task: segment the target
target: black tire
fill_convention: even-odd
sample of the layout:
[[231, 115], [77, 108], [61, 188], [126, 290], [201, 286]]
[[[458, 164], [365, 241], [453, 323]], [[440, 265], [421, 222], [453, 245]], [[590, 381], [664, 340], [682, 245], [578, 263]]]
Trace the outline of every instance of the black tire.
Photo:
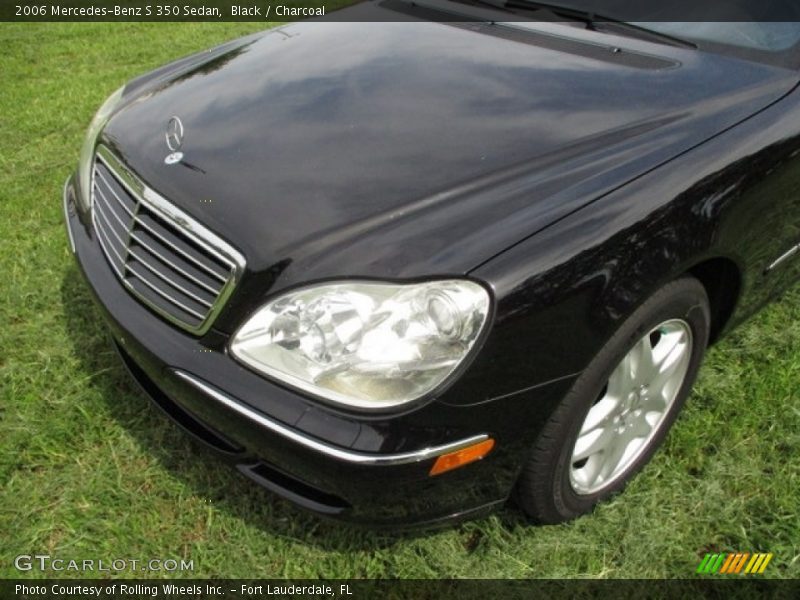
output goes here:
[[[684, 277], [661, 287], [625, 321], [578, 378], [572, 388], [551, 416], [536, 440], [531, 457], [521, 473], [515, 492], [517, 502], [527, 515], [538, 523], [556, 523], [572, 519], [592, 510], [595, 505], [623, 489], [626, 483], [648, 462], [663, 440], [692, 389], [708, 343], [710, 323], [709, 301], [703, 285], [693, 277]], [[595, 493], [580, 494], [576, 492], [570, 478], [572, 452], [581, 427], [590, 409], [603, 392], [611, 374], [636, 343], [661, 323], [671, 319], [680, 319], [689, 325], [692, 333], [692, 345], [688, 369], [674, 401], [665, 414], [662, 422], [639, 456], [623, 469], [619, 480]]]

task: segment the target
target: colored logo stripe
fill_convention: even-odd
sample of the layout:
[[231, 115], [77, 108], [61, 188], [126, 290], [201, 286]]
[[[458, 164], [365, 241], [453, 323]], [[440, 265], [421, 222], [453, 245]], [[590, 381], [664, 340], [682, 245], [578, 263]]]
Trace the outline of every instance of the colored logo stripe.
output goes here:
[[745, 562], [750, 557], [749, 553], [738, 553], [734, 554], [729, 554], [720, 572], [721, 573], [735, 574], [740, 572], [743, 567]]
[[773, 553], [708, 553], [704, 557], [697, 569], [695, 573], [704, 574], [759, 574], [763, 573], [773, 556]]
[[722, 565], [723, 562], [726, 556], [725, 554], [706, 554], [696, 572], [699, 573], [716, 573]]
[[767, 565], [773, 556], [772, 552], [767, 554], [754, 554], [753, 557], [745, 570], [745, 573], [763, 573]]

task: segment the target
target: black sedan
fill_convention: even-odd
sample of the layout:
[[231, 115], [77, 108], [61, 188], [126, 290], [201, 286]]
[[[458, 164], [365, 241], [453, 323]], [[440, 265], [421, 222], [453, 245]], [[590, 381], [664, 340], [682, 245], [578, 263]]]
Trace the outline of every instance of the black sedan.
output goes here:
[[[471, 516], [514, 499], [536, 522], [556, 522], [578, 516], [616, 492], [653, 456], [689, 394], [707, 347], [786, 288], [800, 276], [800, 29], [793, 23], [594, 24], [578, 18], [506, 23], [494, 9], [446, 2], [463, 20], [428, 20], [431, 9], [399, 1], [354, 6], [352, 23], [307, 22], [288, 25], [177, 61], [128, 83], [106, 100], [90, 127], [77, 172], [65, 184], [64, 203], [71, 246], [125, 364], [147, 393], [173, 418], [264, 487], [318, 513], [369, 524], [408, 525]], [[406, 22], [386, 22], [399, 10]]]

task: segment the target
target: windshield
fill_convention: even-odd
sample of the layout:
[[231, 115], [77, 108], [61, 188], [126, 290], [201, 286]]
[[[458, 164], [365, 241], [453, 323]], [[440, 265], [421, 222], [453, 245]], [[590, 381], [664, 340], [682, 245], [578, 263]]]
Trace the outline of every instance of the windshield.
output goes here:
[[708, 42], [767, 52], [780, 53], [790, 50], [800, 42], [800, 23], [794, 22], [634, 22], [638, 26], [661, 33], [700, 42]]
[[[542, 0], [547, 4], [592, 14], [601, 22], [604, 18], [627, 22], [639, 27], [695, 43], [703, 49], [733, 54], [746, 58], [797, 67], [800, 57], [800, 3], [795, 0], [670, 0], [666, 2], [643, 0]], [[527, 0], [511, 0], [521, 5]]]
[[[518, 14], [529, 16], [533, 20], [572, 20], [585, 21], [587, 27], [617, 33], [623, 24], [664, 36], [665, 40], [683, 40], [704, 50], [735, 55], [742, 58], [796, 68], [800, 65], [800, 2], [793, 0], [674, 0], [667, 2], [651, 2], [647, 0], [454, 0], [460, 2], [487, 5]], [[604, 24], [612, 25], [616, 22], [617, 28], [605, 28]]]

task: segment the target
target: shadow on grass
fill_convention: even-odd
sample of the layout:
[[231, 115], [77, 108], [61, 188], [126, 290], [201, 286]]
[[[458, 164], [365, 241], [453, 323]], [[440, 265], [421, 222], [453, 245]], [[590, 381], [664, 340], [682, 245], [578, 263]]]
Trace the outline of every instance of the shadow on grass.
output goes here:
[[[112, 346], [107, 330], [82, 277], [76, 267], [70, 267], [63, 277], [61, 288], [62, 301], [66, 307], [66, 326], [76, 357], [85, 373], [103, 373], [89, 379], [105, 400], [112, 416], [137, 442], [146, 453], [156, 458], [174, 477], [189, 484], [196, 494], [206, 499], [219, 509], [263, 530], [307, 544], [334, 551], [363, 550], [386, 548], [401, 540], [422, 537], [434, 533], [436, 529], [402, 531], [369, 529], [325, 519], [297, 508], [287, 501], [261, 488], [221, 461], [213, 451], [194, 439], [166, 417], [146, 396], [129, 376]], [[524, 519], [514, 511], [501, 511], [501, 520], [505, 528], [512, 529], [522, 524]]]

